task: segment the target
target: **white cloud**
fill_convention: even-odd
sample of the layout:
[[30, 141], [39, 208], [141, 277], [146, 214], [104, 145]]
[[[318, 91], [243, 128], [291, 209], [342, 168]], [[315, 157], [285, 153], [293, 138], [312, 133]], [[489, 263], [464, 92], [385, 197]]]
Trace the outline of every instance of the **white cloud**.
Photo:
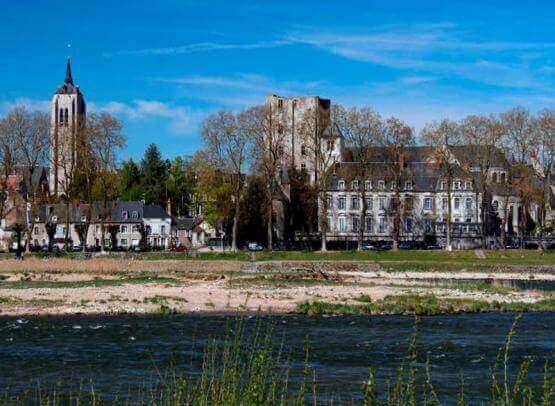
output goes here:
[[273, 40], [275, 41], [258, 42], [238, 44], [231, 44], [208, 42], [196, 43], [173, 47], [168, 47], [150, 48], [134, 50], [127, 50], [112, 52], [105, 52], [104, 56], [109, 57], [117, 55], [166, 55], [185, 54], [226, 50], [248, 50], [280, 47], [291, 43], [287, 40]]
[[46, 100], [41, 100], [25, 98], [19, 98], [12, 101], [4, 101], [0, 102], [0, 112], [5, 114], [17, 106], [23, 106], [29, 110], [34, 111], [48, 112], [50, 109], [50, 101]]
[[549, 84], [549, 78], [544, 74], [550, 69], [545, 67], [534, 69], [531, 61], [540, 60], [555, 48], [555, 42], [525, 42], [485, 41], [481, 38], [475, 38], [451, 24], [433, 24], [406, 26], [393, 25], [375, 27], [363, 34], [335, 32], [319, 30], [306, 30], [291, 34], [287, 37], [289, 41], [314, 47], [348, 59], [379, 65], [415, 74], [424, 73], [449, 77], [456, 77], [498, 87], [523, 88], [541, 88]]

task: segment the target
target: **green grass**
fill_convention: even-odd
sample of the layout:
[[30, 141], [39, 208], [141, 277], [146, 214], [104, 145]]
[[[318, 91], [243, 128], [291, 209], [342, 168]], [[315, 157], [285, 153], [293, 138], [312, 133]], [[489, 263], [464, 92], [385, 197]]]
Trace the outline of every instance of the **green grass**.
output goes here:
[[369, 315], [373, 314], [386, 315], [431, 315], [482, 312], [491, 311], [512, 312], [555, 311], [555, 300], [551, 298], [532, 303], [510, 302], [503, 303], [494, 301], [490, 302], [468, 299], [439, 298], [434, 295], [392, 295], [380, 300], [363, 305], [353, 304], [335, 303], [320, 301], [304, 302], [297, 305], [296, 310], [300, 314], [317, 315], [329, 314], [340, 315]]
[[9, 282], [0, 282], [0, 289], [27, 289], [50, 288], [78, 288], [91, 287], [118, 286], [128, 284], [164, 283], [179, 284], [179, 280], [173, 278], [163, 277], [131, 277], [133, 278], [111, 279], [100, 279], [100, 278], [82, 281], [47, 281], [33, 280], [27, 281], [25, 280]]

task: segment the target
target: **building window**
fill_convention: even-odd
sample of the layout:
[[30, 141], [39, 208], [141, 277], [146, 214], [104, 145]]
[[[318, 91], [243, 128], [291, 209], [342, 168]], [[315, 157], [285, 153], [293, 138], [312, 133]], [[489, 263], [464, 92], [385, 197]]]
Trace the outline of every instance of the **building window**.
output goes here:
[[472, 182], [470, 181], [466, 181], [465, 184], [465, 189], [467, 190], [471, 190], [472, 188]]
[[372, 188], [372, 182], [370, 180], [366, 180], [364, 184], [365, 186], [365, 190], [371, 190]]
[[445, 181], [441, 181], [440, 188], [441, 190], [445, 190], [447, 185], [447, 182]]
[[101, 233], [100, 232], [100, 225], [96, 225], [95, 228], [96, 235], [97, 234]]
[[506, 181], [506, 175], [505, 173], [501, 173], [500, 176], [500, 182], [504, 184]]
[[34, 227], [34, 233], [35, 235], [39, 234], [39, 228], [38, 227]]
[[359, 204], [359, 198], [357, 197], [352, 197], [351, 200], [351, 209], [354, 210], [358, 210], [360, 209]]
[[365, 231], [368, 233], [372, 233], [373, 231], [373, 218], [370, 216], [366, 216], [365, 219]]
[[442, 201], [442, 208], [443, 210], [447, 210], [448, 206], [448, 200], [447, 198], [443, 198]]
[[424, 203], [423, 205], [425, 210], [432, 210], [432, 199], [431, 197], [428, 197], [424, 198]]
[[459, 210], [460, 206], [460, 198], [456, 197], [455, 199], [454, 197], [454, 208], [455, 210]]
[[492, 175], [492, 179], [493, 183], [497, 183], [497, 178], [498, 180], [497, 173], [494, 172]]
[[328, 210], [332, 210], [333, 208], [333, 198], [332, 196], [328, 196], [327, 199], [327, 208]]
[[346, 198], [344, 197], [339, 197], [338, 200], [338, 209], [341, 210], [345, 210], [346, 208]]
[[396, 190], [398, 186], [396, 181], [392, 181], [390, 184], [390, 190]]
[[327, 150], [329, 151], [333, 150], [333, 142], [329, 140], [327, 142]]
[[378, 187], [380, 190], [384, 190], [385, 188], [385, 181], [383, 180], [379, 180], [378, 183]]
[[432, 232], [432, 220], [430, 219], [424, 219], [424, 229], [426, 233], [428, 233]]
[[127, 247], [128, 243], [128, 240], [126, 239], [121, 239], [120, 241], [120, 245], [123, 247]]
[[126, 225], [121, 225], [121, 229], [120, 232], [123, 233], [127, 233], [128, 231], [128, 226]]
[[133, 211], [132, 214], [132, 218], [134, 219], [138, 219], [139, 215], [138, 217], [138, 213], [137, 211]]
[[413, 231], [413, 219], [411, 218], [406, 218], [405, 225], [405, 229], [407, 233], [412, 233]]
[[495, 200], [492, 203], [493, 210], [496, 212], [498, 211], [499, 206], [499, 202]]
[[339, 217], [339, 231], [342, 232], [346, 232], [346, 218], [344, 217]]
[[87, 221], [87, 217], [86, 216], [82, 216], [81, 218], [81, 222], [85, 223]]
[[383, 217], [379, 217], [379, 233], [385, 233], [385, 218]]
[[352, 217], [352, 232], [356, 232], [355, 233], [359, 231], [359, 218], [357, 217]]
[[306, 165], [303, 161], [303, 163], [301, 163], [301, 171], [304, 171], [302, 172], [306, 171]]
[[339, 180], [338, 183], [338, 189], [340, 190], [344, 190], [345, 188], [345, 181], [341, 180]]
[[161, 225], [160, 230], [161, 228], [161, 235], [165, 235], [166, 233], [166, 227], [165, 225]]
[[132, 239], [132, 246], [138, 246], [139, 244], [139, 240], [137, 239]]
[[385, 197], [379, 197], [379, 210], [385, 210], [386, 203], [385, 201]]
[[359, 188], [359, 181], [357, 180], [353, 180], [351, 186], [353, 191], [354, 190], [358, 190]]
[[128, 212], [126, 211], [122, 211], [122, 218], [123, 220], [127, 220], [128, 218]]
[[58, 221], [58, 217], [56, 216], [52, 216], [51, 219], [52, 222], [56, 222]]
[[369, 210], [369, 211], [373, 210], [373, 201], [372, 197], [366, 197], [366, 202], [367, 210]]
[[328, 232], [329, 231], [333, 231], [333, 217], [331, 216], [330, 215], [327, 219], [327, 224], [326, 224]]
[[412, 197], [408, 196], [406, 197], [405, 198], [405, 210], [410, 211], [414, 210], [413, 209], [413, 201]]
[[278, 108], [281, 109], [283, 108], [283, 101], [282, 99], [278, 99]]
[[303, 145], [301, 147], [301, 154], [302, 156], [306, 156], [306, 147], [307, 146]]
[[472, 209], [472, 205], [473, 199], [471, 198], [467, 198], [466, 201], [466, 208], [467, 210], [471, 210]]
[[412, 181], [406, 181], [405, 184], [405, 190], [411, 190], [413, 189], [413, 185]]
[[132, 228], [132, 232], [134, 233], [138, 233], [139, 231], [139, 225], [133, 225]]
[[454, 190], [460, 190], [461, 188], [461, 181], [455, 181], [453, 185], [454, 186]]

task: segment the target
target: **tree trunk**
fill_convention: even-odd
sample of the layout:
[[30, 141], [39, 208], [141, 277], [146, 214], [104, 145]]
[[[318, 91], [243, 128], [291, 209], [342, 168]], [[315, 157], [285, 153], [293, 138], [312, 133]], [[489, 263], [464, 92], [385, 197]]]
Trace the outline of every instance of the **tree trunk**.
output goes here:
[[232, 245], [231, 249], [234, 253], [238, 251], [237, 246], [237, 238], [238, 224], [239, 216], [240, 200], [240, 196], [238, 193], [235, 197], [236, 202], [235, 205], [235, 211], [233, 220], [232, 233]]
[[321, 214], [320, 219], [321, 245], [321, 251], [326, 253], [327, 249], [327, 240], [326, 242], [327, 236], [327, 199], [324, 198], [323, 193], [319, 193], [318, 196], [319, 201], [322, 208], [322, 216]]
[[272, 219], [273, 211], [272, 198], [271, 185], [268, 185], [268, 209], [267, 232], [267, 246], [268, 250], [272, 251], [273, 249], [273, 217]]
[[[362, 210], [360, 216], [359, 224], [358, 243], [358, 250], [362, 250], [362, 245], [364, 241], [364, 234], [366, 230], [366, 223], [365, 219], [367, 208], [366, 196], [366, 192], [364, 187], [363, 185], [361, 194], [362, 196]], [[363, 183], [364, 185], [364, 180]]]

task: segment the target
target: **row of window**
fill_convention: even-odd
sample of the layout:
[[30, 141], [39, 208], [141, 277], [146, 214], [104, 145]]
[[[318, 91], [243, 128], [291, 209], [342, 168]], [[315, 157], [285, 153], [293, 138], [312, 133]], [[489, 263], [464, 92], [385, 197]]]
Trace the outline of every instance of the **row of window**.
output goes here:
[[[361, 210], [361, 199], [357, 196], [352, 196], [350, 199], [350, 210]], [[343, 196], [339, 196], [337, 200], [338, 206], [338, 210], [347, 210], [347, 197]], [[423, 210], [433, 210], [433, 197], [425, 197], [423, 200]], [[413, 197], [405, 197], [404, 202], [404, 210], [413, 210]], [[463, 198], [457, 197], [453, 197], [453, 206], [454, 210], [460, 210]], [[386, 210], [386, 197], [382, 196], [378, 198], [378, 210]], [[472, 210], [474, 199], [469, 197], [464, 200], [466, 210]], [[365, 197], [367, 210], [373, 210], [373, 197]], [[332, 196], [328, 196], [327, 204], [328, 210], [333, 210], [334, 200]], [[442, 198], [442, 209], [447, 211], [448, 205], [448, 198]], [[392, 208], [396, 208], [398, 205], [395, 198], [391, 199]]]
[[[121, 225], [119, 231], [122, 234], [128, 234], [130, 229], [132, 233], [139, 233], [139, 225], [134, 225], [130, 226], [126, 225]], [[58, 226], [55, 234], [61, 235], [65, 235], [66, 226]], [[147, 233], [151, 233], [153, 231], [155, 234], [158, 233], [158, 227], [155, 225], [152, 230], [147, 225]], [[166, 226], [161, 224], [159, 229], [161, 235], [166, 235]], [[96, 224], [95, 229], [96, 234], [101, 234], [101, 226]], [[35, 227], [33, 232], [36, 235], [40, 234], [40, 227]]]
[[[463, 181], [457, 180], [453, 182], [452, 190], [463, 190]], [[353, 180], [351, 183], [351, 190], [359, 190], [360, 185], [359, 180]], [[386, 189], [386, 180], [378, 180], [377, 185], [378, 189], [382, 190]], [[404, 190], [413, 190], [413, 181], [405, 181], [404, 186]], [[364, 186], [366, 190], [372, 190], [373, 186], [373, 182], [370, 180], [366, 180]], [[338, 190], [345, 190], [346, 184], [344, 180], [338, 180]], [[472, 181], [464, 181], [464, 190], [472, 190]], [[447, 190], [447, 182], [443, 180], [440, 184], [440, 190]], [[391, 191], [396, 189], [396, 182], [389, 182], [390, 187]]]
[[[332, 216], [328, 217], [328, 231], [349, 232], [358, 233], [360, 230], [360, 219], [357, 215], [350, 218], [343, 216], [338, 217], [336, 227]], [[403, 231], [406, 233], [411, 233], [415, 231], [415, 227], [414, 219], [409, 217], [403, 220]], [[365, 233], [371, 234], [375, 232], [374, 227], [374, 218], [370, 216], [366, 216], [364, 219], [365, 223]], [[377, 223], [377, 232], [382, 234], [387, 232], [387, 226], [386, 217], [380, 216]], [[430, 219], [424, 219], [422, 223], [423, 230], [427, 233], [432, 232], [435, 223]], [[441, 221], [436, 224], [436, 230], [442, 233], [445, 229], [445, 225], [443, 221]], [[465, 221], [466, 232], [470, 230], [470, 226], [468, 224], [472, 222], [472, 218], [467, 218]], [[461, 218], [454, 218], [454, 225], [455, 227], [461, 224]]]

